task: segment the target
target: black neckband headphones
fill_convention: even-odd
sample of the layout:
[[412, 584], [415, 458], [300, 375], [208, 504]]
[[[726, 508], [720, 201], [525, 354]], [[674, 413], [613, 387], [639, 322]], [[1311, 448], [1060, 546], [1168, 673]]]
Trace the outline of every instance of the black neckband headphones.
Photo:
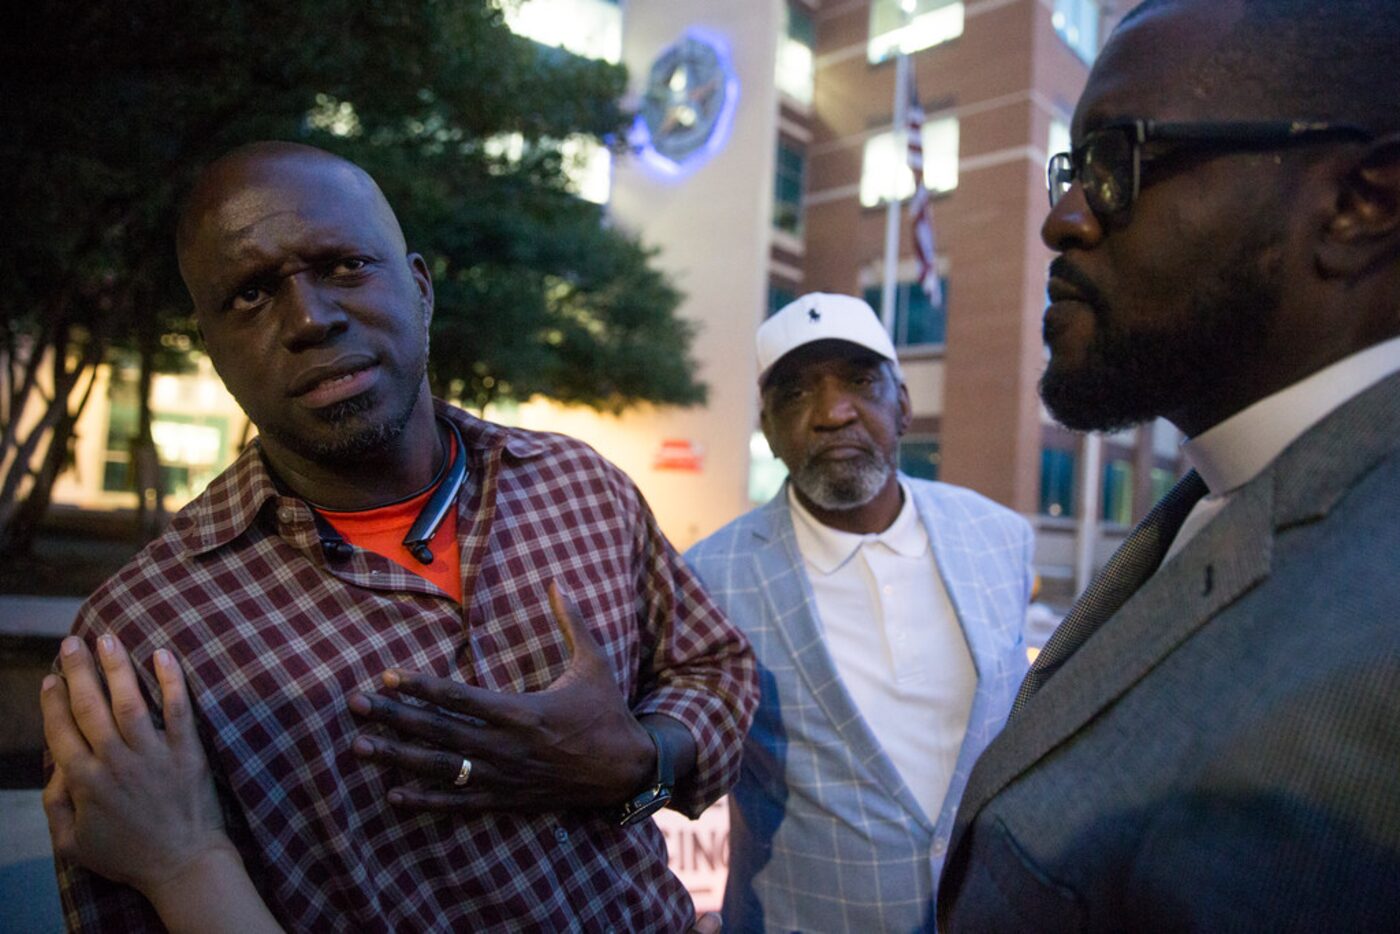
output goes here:
[[[381, 508], [401, 503], [421, 495], [425, 489], [436, 488], [418, 514], [401, 544], [423, 565], [430, 565], [435, 559], [429, 545], [458, 497], [466, 476], [466, 459], [465, 448], [458, 427], [448, 419], [438, 415], [437, 422], [446, 428], [454, 443], [444, 454], [436, 473], [427, 486], [404, 497], [372, 508]], [[323, 552], [330, 561], [344, 561], [352, 556], [354, 549], [322, 515], [322, 508], [307, 500], [313, 511]]]

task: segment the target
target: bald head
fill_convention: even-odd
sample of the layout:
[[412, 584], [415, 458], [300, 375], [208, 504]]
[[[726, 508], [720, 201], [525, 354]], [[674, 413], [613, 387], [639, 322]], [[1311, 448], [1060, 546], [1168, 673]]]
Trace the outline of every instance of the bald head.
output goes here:
[[1238, 119], [1305, 119], [1358, 125], [1380, 135], [1400, 130], [1400, 6], [1395, 0], [1196, 0], [1145, 0], [1125, 16], [1118, 27], [1124, 30], [1157, 14], [1192, 9], [1208, 12], [1229, 25], [1202, 43], [1205, 53], [1190, 73], [1191, 93]]
[[382, 192], [366, 172], [344, 159], [305, 145], [268, 141], [238, 148], [212, 163], [200, 175], [182, 211], [177, 236], [179, 262], [209, 358], [232, 394], [260, 431], [264, 453], [284, 477], [330, 476], [338, 484], [373, 459], [408, 457], [416, 480], [421, 461], [431, 467], [437, 442], [426, 372], [433, 292], [424, 258], [406, 251], [402, 231]]
[[[359, 203], [367, 214], [366, 220], [379, 224], [400, 253], [406, 250], [403, 234], [397, 218], [377, 184], [367, 172], [348, 160], [312, 146], [287, 141], [262, 141], [244, 145], [230, 151], [205, 167], [198, 176], [180, 211], [176, 234], [176, 247], [182, 273], [188, 286], [187, 257], [205, 222], [213, 215], [230, 212], [236, 215], [246, 208], [252, 190], [272, 187], [285, 190], [289, 195], [318, 190], [336, 190], [343, 196]], [[250, 223], [256, 218], [243, 218]]]

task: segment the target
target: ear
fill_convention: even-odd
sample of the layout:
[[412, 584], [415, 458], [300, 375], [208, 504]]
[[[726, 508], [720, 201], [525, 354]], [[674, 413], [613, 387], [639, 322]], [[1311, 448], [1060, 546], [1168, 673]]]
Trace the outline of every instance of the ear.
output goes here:
[[1353, 279], [1365, 273], [1378, 263], [1400, 256], [1400, 134], [1393, 134], [1371, 143], [1365, 154], [1341, 180], [1336, 209], [1329, 222], [1318, 250], [1319, 270], [1330, 278]]
[[411, 274], [420, 293], [420, 299], [424, 317], [424, 325], [430, 323], [434, 309], [434, 294], [431, 276], [425, 260], [420, 253], [409, 253], [407, 259]]
[[900, 438], [908, 431], [912, 423], [912, 404], [906, 384], [901, 380], [898, 390], [899, 416], [897, 422], [897, 433]]

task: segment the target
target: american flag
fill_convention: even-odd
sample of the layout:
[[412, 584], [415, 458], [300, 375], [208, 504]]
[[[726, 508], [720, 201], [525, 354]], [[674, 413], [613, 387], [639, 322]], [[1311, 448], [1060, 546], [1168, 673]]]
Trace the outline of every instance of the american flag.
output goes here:
[[924, 160], [922, 132], [925, 115], [918, 97], [913, 65], [910, 60], [907, 114], [908, 164], [914, 176], [915, 190], [909, 208], [914, 246], [919, 263], [919, 283], [933, 306], [940, 306], [943, 300], [940, 280], [937, 269], [931, 198], [924, 182]]

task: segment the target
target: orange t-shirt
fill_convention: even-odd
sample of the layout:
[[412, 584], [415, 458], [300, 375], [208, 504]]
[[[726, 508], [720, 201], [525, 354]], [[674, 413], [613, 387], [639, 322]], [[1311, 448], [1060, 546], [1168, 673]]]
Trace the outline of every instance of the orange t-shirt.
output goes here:
[[321, 515], [352, 545], [377, 553], [432, 582], [460, 602], [462, 597], [459, 554], [457, 538], [457, 509], [453, 503], [428, 546], [435, 558], [430, 565], [421, 564], [403, 544], [403, 539], [436, 487], [433, 487], [410, 500], [374, 509], [350, 512], [321, 511]]

